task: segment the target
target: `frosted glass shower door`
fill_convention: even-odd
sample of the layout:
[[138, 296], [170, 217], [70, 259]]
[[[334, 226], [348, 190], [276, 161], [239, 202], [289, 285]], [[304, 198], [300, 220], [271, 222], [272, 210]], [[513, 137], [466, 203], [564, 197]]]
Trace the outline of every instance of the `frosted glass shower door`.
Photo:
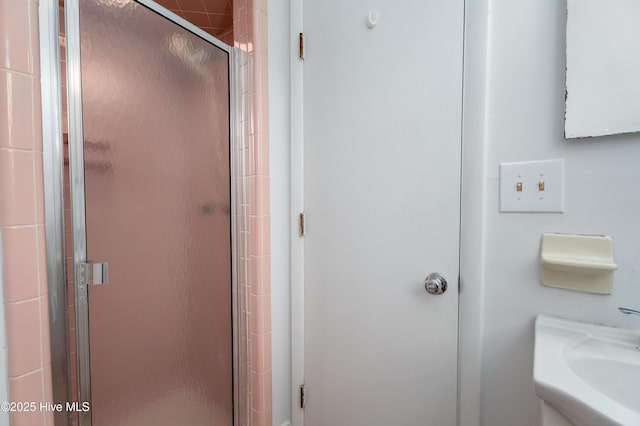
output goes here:
[[[233, 425], [233, 371], [229, 127], [229, 53], [189, 31], [147, 7], [132, 0], [83, 0], [79, 1], [86, 221], [86, 257], [94, 261], [109, 262], [108, 284], [88, 286], [90, 391], [91, 409], [89, 422], [96, 426], [127, 425]], [[83, 341], [78, 341], [79, 358]]]

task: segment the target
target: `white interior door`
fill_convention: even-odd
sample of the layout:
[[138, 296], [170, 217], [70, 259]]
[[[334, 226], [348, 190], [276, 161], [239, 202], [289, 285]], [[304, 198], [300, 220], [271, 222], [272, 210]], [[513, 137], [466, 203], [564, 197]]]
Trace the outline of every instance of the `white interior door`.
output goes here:
[[[306, 426], [357, 425], [447, 426], [456, 424], [458, 286], [463, 28], [464, 0], [421, 0], [381, 1], [305, 0], [304, 7], [305, 58], [304, 63], [304, 162], [306, 228], [305, 247], [305, 336]], [[423, 280], [431, 272], [441, 272], [449, 282], [449, 289], [439, 296], [426, 293]], [[377, 11], [377, 25], [371, 29], [365, 24], [370, 10]]]

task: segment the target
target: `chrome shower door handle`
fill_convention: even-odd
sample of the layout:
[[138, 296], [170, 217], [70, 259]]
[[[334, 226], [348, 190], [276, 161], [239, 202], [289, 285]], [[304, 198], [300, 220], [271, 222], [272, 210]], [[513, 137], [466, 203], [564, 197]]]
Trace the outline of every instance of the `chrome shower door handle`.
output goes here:
[[92, 284], [95, 285], [108, 284], [108, 264], [106, 261], [101, 263], [92, 263]]
[[444, 293], [447, 289], [447, 282], [444, 276], [439, 273], [435, 272], [428, 275], [425, 280], [425, 288], [428, 293], [438, 295]]

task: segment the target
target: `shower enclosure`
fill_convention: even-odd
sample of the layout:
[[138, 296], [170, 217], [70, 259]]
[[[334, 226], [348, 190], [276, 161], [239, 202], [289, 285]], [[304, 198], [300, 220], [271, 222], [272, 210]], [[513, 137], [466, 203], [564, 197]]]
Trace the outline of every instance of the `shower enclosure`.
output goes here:
[[[76, 363], [77, 387], [69, 380], [71, 373], [54, 375], [54, 402], [79, 401], [76, 409], [56, 416], [56, 425], [78, 421], [80, 425], [243, 425], [246, 414], [245, 296], [236, 279], [241, 268], [244, 184], [241, 149], [244, 131], [242, 99], [245, 56], [148, 0], [65, 0], [69, 170], [72, 240], [73, 265], [66, 272], [73, 275], [73, 311], [68, 325], [52, 320], [52, 340], [63, 330], [76, 330], [67, 353], [67, 366]], [[64, 304], [59, 282], [50, 309], [64, 313]], [[59, 182], [59, 157], [50, 152], [54, 182]], [[52, 226], [63, 226], [55, 217]]]

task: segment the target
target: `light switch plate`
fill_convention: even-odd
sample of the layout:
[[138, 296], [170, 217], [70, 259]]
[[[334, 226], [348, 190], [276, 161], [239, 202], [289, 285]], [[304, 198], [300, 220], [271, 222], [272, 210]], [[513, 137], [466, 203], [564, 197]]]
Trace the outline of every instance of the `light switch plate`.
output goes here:
[[564, 160], [560, 159], [550, 160], [500, 164], [500, 212], [535, 212], [562, 213], [564, 209]]

